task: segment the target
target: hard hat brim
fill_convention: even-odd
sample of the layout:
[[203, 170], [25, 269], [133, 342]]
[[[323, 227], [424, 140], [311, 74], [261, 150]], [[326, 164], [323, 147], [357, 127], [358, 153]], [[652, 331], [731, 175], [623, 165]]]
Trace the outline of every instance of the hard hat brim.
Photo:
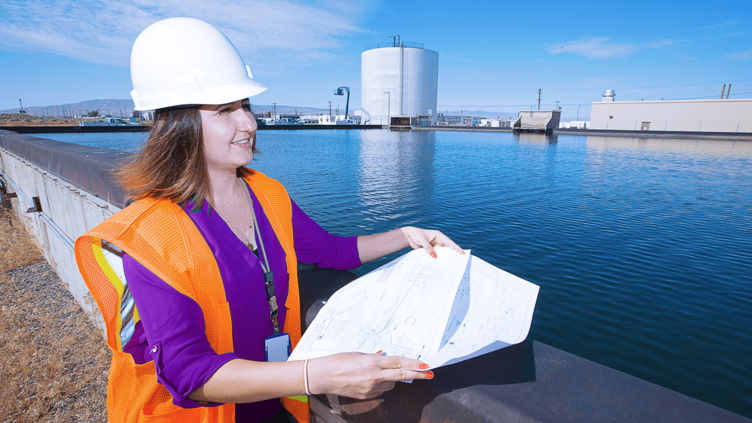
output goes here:
[[230, 103], [257, 95], [266, 91], [268, 87], [251, 79], [249, 79], [241, 85], [229, 85], [217, 87], [213, 87], [210, 91], [200, 92], [190, 95], [174, 95], [177, 93], [164, 93], [158, 96], [149, 98], [140, 98], [136, 90], [130, 91], [135, 105], [134, 110], [138, 111], [153, 110], [184, 105], [214, 105]]

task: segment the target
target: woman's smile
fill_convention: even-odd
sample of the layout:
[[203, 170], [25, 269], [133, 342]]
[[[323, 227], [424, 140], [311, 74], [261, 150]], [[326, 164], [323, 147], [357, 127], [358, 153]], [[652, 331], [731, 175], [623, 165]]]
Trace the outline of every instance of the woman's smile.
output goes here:
[[205, 154], [209, 171], [222, 170], [234, 174], [236, 168], [243, 166], [250, 162], [253, 158], [252, 148], [255, 141], [255, 134], [257, 127], [255, 119], [251, 113], [249, 101], [245, 99], [226, 104], [201, 106], [200, 110], [202, 121]]
[[250, 138], [246, 139], [233, 142], [230, 144], [238, 146], [242, 148], [250, 148]]

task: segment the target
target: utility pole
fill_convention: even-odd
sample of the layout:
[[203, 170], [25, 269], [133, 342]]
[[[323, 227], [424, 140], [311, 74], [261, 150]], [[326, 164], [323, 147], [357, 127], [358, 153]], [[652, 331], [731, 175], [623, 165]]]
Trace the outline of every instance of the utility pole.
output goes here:
[[331, 123], [332, 109], [331, 101], [329, 101], [329, 123]]
[[556, 101], [556, 104], [557, 110], [560, 109], [559, 105], [560, 101]]
[[538, 92], [538, 103], [537, 110], [540, 110], [541, 93], [541, 89], [539, 89]]
[[580, 106], [582, 105], [578, 105], [577, 117], [576, 120], [579, 121], [579, 114]]
[[272, 116], [272, 120], [275, 121], [276, 121], [276, 103], [273, 103]]

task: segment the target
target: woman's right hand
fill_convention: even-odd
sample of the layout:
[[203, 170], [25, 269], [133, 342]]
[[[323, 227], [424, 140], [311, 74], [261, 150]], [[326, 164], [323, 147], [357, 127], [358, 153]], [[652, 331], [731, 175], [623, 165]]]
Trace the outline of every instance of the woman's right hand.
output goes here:
[[393, 389], [396, 381], [433, 378], [433, 372], [409, 370], [414, 369], [428, 368], [428, 365], [417, 360], [394, 356], [383, 356], [379, 354], [342, 353], [326, 357], [310, 360], [308, 366], [308, 378], [309, 388], [312, 394], [330, 393], [358, 399], [367, 399], [376, 397], [389, 390]]

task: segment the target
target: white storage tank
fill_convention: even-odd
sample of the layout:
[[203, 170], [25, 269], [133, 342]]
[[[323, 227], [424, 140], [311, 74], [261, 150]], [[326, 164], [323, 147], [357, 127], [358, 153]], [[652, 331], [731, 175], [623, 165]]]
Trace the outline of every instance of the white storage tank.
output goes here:
[[425, 49], [421, 43], [404, 43], [397, 41], [390, 43], [384, 43], [367, 46], [361, 57], [361, 105], [364, 123], [388, 125], [391, 117], [407, 116], [432, 122], [436, 120], [437, 106], [438, 74], [438, 52]]

